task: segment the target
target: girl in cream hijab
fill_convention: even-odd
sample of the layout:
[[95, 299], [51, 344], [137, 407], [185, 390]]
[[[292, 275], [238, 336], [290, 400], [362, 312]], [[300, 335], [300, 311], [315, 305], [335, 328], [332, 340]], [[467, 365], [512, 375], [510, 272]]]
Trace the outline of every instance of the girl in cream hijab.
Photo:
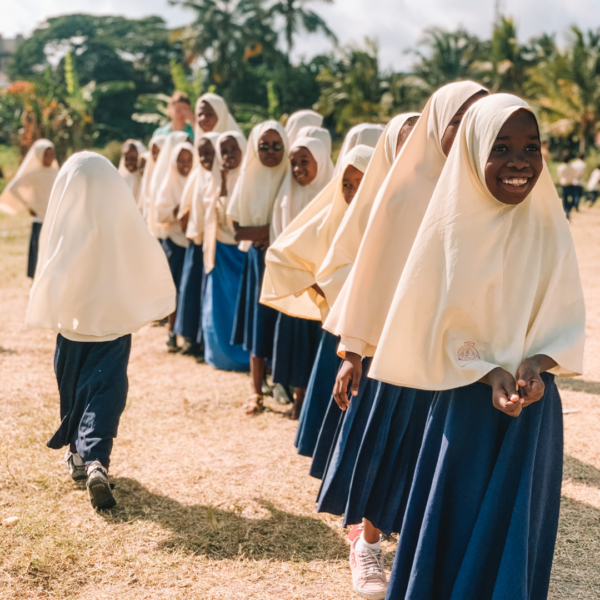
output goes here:
[[138, 206], [140, 204], [142, 176], [140, 166], [140, 162], [142, 155], [146, 150], [145, 146], [140, 142], [133, 139], [129, 139], [123, 144], [121, 156], [118, 169], [119, 174], [122, 176], [130, 189]]
[[313, 110], [307, 109], [303, 109], [293, 113], [289, 117], [286, 124], [285, 131], [290, 145], [294, 144], [302, 128], [309, 126], [321, 128], [323, 121], [323, 116]]
[[398, 285], [372, 367], [373, 375], [400, 385], [439, 390], [430, 409], [387, 597], [394, 599], [432, 598], [431, 581], [436, 581], [436, 598], [547, 598], [558, 523], [562, 477], [563, 433], [561, 401], [553, 377], [581, 374], [585, 333], [585, 309], [573, 240], [551, 177], [542, 157], [538, 124], [528, 104], [512, 95], [500, 94], [481, 101], [467, 113]]
[[197, 143], [203, 133], [223, 133], [227, 131], [241, 131], [236, 121], [230, 112], [224, 99], [219, 95], [212, 93], [205, 93], [199, 97], [196, 103], [195, 108], [196, 123], [195, 128], [195, 142]]
[[91, 503], [96, 508], [110, 508], [115, 504], [107, 474], [113, 442], [126, 401], [128, 387], [127, 370], [132, 334], [148, 323], [166, 316], [175, 309], [175, 289], [164, 254], [148, 230], [134, 202], [129, 188], [109, 161], [96, 153], [81, 152], [72, 156], [61, 169], [53, 189], [40, 238], [39, 262], [29, 301], [27, 326], [51, 329], [58, 335], [54, 362], [60, 397], [61, 425], [47, 445], [55, 450], [68, 446], [65, 461], [74, 480], [86, 480]]
[[15, 214], [22, 211], [28, 211], [33, 218], [30, 240], [27, 273], [28, 277], [33, 278], [35, 273], [38, 253], [38, 240], [52, 188], [58, 173], [58, 166], [54, 150], [54, 144], [45, 138], [36, 141], [29, 150], [17, 172], [0, 196], [0, 210], [9, 214]]
[[332, 141], [330, 132], [326, 129], [322, 127], [310, 126], [305, 126], [300, 129], [298, 133], [298, 137], [312, 137], [320, 140], [324, 145], [326, 149], [327, 154], [331, 157], [332, 149]]
[[336, 175], [342, 167], [345, 155], [358, 145], [364, 145], [375, 148], [386, 127], [380, 124], [363, 123], [353, 127], [348, 131], [339, 154], [334, 175]]
[[140, 202], [139, 204], [143, 217], [148, 221], [149, 208], [150, 204], [150, 186], [159, 155], [160, 151], [164, 144], [167, 136], [163, 135], [156, 135], [151, 138], [149, 143], [145, 166], [143, 172], [140, 193]]

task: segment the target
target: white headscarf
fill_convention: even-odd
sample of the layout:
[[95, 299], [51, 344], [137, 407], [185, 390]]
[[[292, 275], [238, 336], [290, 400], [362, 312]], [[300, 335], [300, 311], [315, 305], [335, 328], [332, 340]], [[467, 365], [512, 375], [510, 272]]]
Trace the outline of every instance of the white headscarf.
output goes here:
[[308, 126], [321, 127], [323, 122], [323, 116], [312, 110], [306, 109], [304, 110], [300, 110], [295, 112], [288, 118], [285, 129], [289, 142], [290, 146], [294, 144], [295, 140], [299, 137], [299, 133], [302, 128]]
[[155, 144], [159, 149], [162, 149], [167, 137], [166, 135], [156, 135], [151, 138], [148, 147], [149, 149], [143, 176], [142, 177], [140, 197], [140, 204], [144, 218], [148, 221], [148, 213], [150, 202], [150, 186], [153, 174], [157, 163], [152, 156], [152, 149]]
[[341, 221], [349, 206], [343, 197], [343, 177], [347, 166], [353, 166], [364, 173], [374, 152], [373, 148], [360, 145], [352, 149], [345, 157], [343, 167], [338, 174], [321, 192], [292, 222], [270, 247], [267, 252], [265, 262], [265, 271], [260, 302], [292, 316], [308, 319], [323, 320], [330, 309], [326, 300], [311, 287], [316, 283], [315, 277], [327, 252]]
[[[242, 164], [247, 145], [246, 140], [242, 133], [236, 130], [223, 133], [219, 137], [217, 141], [215, 161], [213, 165], [212, 184], [204, 197], [205, 208], [204, 229], [203, 256], [205, 271], [208, 275], [213, 269], [215, 264], [216, 248], [216, 241], [230, 245], [237, 245], [232, 228], [227, 220], [227, 207], [228, 197], [221, 197], [221, 170], [223, 163], [221, 144], [226, 138], [231, 137], [236, 140], [242, 153]], [[230, 170], [227, 175], [227, 189], [229, 197], [237, 182], [241, 169], [241, 164], [238, 168]]]
[[[204, 101], [211, 105], [216, 114], [218, 119], [212, 133], [222, 133], [228, 131], [241, 131], [235, 119], [231, 114], [228, 108], [226, 101], [219, 95], [212, 93], [205, 93], [198, 98], [195, 108], [195, 114], [197, 114], [200, 104]], [[197, 145], [199, 140], [205, 132], [201, 128], [196, 121], [194, 132], [195, 145]]]
[[310, 126], [304, 126], [298, 133], [298, 138], [303, 137], [312, 137], [320, 140], [324, 145], [327, 151], [328, 155], [332, 156], [331, 155], [332, 151], [332, 140], [330, 132], [326, 129], [322, 127]]
[[341, 352], [347, 350], [371, 356], [377, 344], [403, 268], [446, 160], [441, 145], [441, 140], [448, 125], [460, 107], [475, 94], [485, 89], [479, 84], [467, 81], [445, 85], [431, 97], [376, 197], [358, 253], [350, 274], [323, 327], [342, 337]]
[[[284, 180], [290, 169], [288, 157], [288, 141], [286, 133], [281, 124], [274, 120], [269, 120], [254, 127], [250, 135], [248, 146], [242, 165], [241, 173], [231, 195], [227, 213], [228, 218], [243, 227], [263, 226], [271, 223], [275, 200]], [[281, 163], [275, 167], [266, 167], [260, 161], [258, 153], [258, 147], [261, 136], [269, 130], [277, 132], [281, 137], [284, 147], [284, 157]]]
[[[119, 174], [122, 176], [129, 188], [131, 190], [137, 205], [139, 205], [141, 192], [142, 176], [139, 169], [141, 156], [146, 150], [145, 146], [140, 141], [132, 139], [127, 139], [122, 146], [122, 151], [118, 169]], [[125, 161], [125, 154], [131, 145], [133, 145], [138, 153], [138, 169], [132, 173], [126, 168]]]
[[395, 160], [399, 132], [410, 117], [418, 117], [419, 113], [404, 113], [394, 117], [386, 127], [384, 134], [380, 137], [372, 159], [357, 193], [337, 230], [335, 237], [316, 277], [317, 282], [327, 299], [329, 306], [333, 306], [349, 274], [355, 259], [366, 228], [372, 207], [378, 192], [389, 172]]
[[280, 189], [274, 204], [273, 215], [271, 223], [270, 240], [274, 241], [331, 180], [333, 175], [333, 163], [322, 142], [315, 138], [298, 138], [290, 148], [290, 153], [297, 148], [304, 147], [311, 153], [317, 164], [317, 175], [311, 183], [302, 187], [293, 177], [290, 168]]
[[187, 247], [189, 243], [185, 235], [182, 230], [179, 220], [175, 211], [178, 209], [182, 198], [184, 189], [188, 176], [184, 176], [179, 173], [177, 166], [177, 160], [181, 152], [185, 150], [189, 151], [193, 157], [195, 150], [191, 143], [187, 142], [178, 143], [172, 150], [170, 156], [170, 163], [168, 172], [162, 183], [156, 196], [155, 213], [156, 223], [160, 225], [164, 228], [166, 237], [170, 238], [173, 242], [182, 247]]
[[148, 230], [127, 186], [114, 167], [106, 158], [91, 152], [81, 152], [73, 155], [62, 168], [52, 191], [46, 219], [40, 234], [38, 263], [30, 298], [26, 322], [29, 327], [49, 328], [73, 341], [108, 341], [136, 331], [146, 324], [171, 314], [175, 308], [175, 288], [165, 255]]
[[357, 145], [364, 145], [375, 148], [386, 127], [380, 124], [363, 123], [353, 127], [348, 131], [337, 159], [335, 174], [336, 176], [342, 166], [345, 155]]
[[39, 139], [32, 145], [19, 168], [0, 196], [0, 211], [10, 214], [30, 210], [34, 212], [39, 220], [43, 220], [45, 215], [53, 184], [58, 174], [58, 165], [56, 158], [48, 168], [43, 165], [43, 158], [45, 151], [49, 148], [54, 149], [54, 144], [46, 139]]
[[509, 94], [498, 94], [479, 101], [466, 114], [401, 278], [371, 367], [370, 376], [399, 385], [432, 390], [452, 389], [473, 383], [498, 366], [514, 375], [523, 359], [539, 354], [548, 355], [559, 364], [549, 372], [559, 376], [574, 376], [582, 373], [585, 332], [585, 306], [573, 240], [558, 196], [545, 162], [541, 176], [529, 197], [517, 206], [503, 204], [492, 196], [485, 183], [485, 166], [499, 131], [510, 116], [519, 109], [532, 110], [525, 102]]

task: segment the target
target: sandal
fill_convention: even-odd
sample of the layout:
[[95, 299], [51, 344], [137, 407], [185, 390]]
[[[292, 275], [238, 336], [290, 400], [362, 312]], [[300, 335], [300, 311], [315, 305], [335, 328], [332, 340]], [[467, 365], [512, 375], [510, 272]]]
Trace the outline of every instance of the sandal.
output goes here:
[[255, 415], [261, 413], [264, 409], [264, 399], [262, 395], [254, 393], [247, 400], [243, 407], [243, 410], [246, 415]]

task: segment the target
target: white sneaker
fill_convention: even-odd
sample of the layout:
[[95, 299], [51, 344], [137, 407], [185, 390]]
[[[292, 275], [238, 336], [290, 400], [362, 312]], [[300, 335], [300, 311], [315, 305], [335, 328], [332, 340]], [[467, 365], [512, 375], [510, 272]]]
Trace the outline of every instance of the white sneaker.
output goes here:
[[385, 599], [388, 585], [383, 564], [383, 550], [375, 551], [367, 549], [363, 550], [356, 548], [361, 536], [357, 536], [352, 542], [350, 556], [350, 563], [352, 574], [354, 590], [360, 597], [370, 600], [381, 600]]
[[108, 509], [114, 507], [116, 504], [108, 477], [108, 472], [99, 461], [95, 461], [87, 468], [87, 489], [92, 506], [96, 509]]
[[70, 474], [71, 478], [75, 481], [81, 481], [87, 479], [87, 476], [84, 462], [81, 458], [77, 453], [72, 453], [69, 448], [67, 450], [64, 459]]

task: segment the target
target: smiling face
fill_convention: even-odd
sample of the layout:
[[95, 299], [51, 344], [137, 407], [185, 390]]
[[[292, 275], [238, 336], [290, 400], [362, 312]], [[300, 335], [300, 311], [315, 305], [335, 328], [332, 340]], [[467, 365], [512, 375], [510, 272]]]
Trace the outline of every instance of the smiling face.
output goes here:
[[215, 149], [213, 145], [210, 140], [205, 138], [205, 139], [200, 140], [198, 147], [198, 152], [200, 163], [203, 168], [208, 171], [212, 170], [215, 154]]
[[414, 116], [407, 119], [401, 128], [397, 137], [396, 152], [395, 156], [397, 157], [408, 138], [412, 130], [416, 124], [419, 118], [418, 116]]
[[236, 169], [240, 166], [242, 159], [242, 152], [235, 138], [228, 136], [221, 141], [220, 146], [221, 155], [224, 168], [228, 170]]
[[304, 147], [293, 148], [290, 154], [290, 158], [292, 171], [292, 175], [299, 185], [304, 186], [308, 185], [315, 180], [318, 170], [318, 165], [315, 159], [308, 149]]
[[138, 160], [139, 154], [134, 144], [130, 144], [126, 151], [124, 155], [124, 163], [127, 170], [131, 173], [135, 173], [138, 168]]
[[465, 101], [455, 114], [446, 129], [441, 140], [441, 145], [443, 153], [447, 157], [449, 154], [463, 118], [467, 110], [476, 102], [490, 94], [486, 90], [482, 90], [475, 94]]
[[207, 132], [213, 131], [218, 121], [218, 117], [214, 109], [211, 104], [205, 101], [202, 101], [199, 106], [196, 115], [197, 122], [202, 131]]
[[182, 149], [178, 154], [176, 163], [177, 165], [177, 169], [180, 175], [187, 177], [192, 169], [193, 157], [192, 153], [186, 149]]
[[543, 169], [543, 162], [538, 125], [534, 116], [529, 110], [521, 109], [511, 115], [503, 125], [494, 143], [485, 167], [485, 179], [488, 189], [496, 199], [505, 204], [516, 205], [524, 201], [531, 192], [536, 184]]
[[280, 165], [284, 157], [284, 144], [280, 134], [274, 130], [268, 130], [261, 135], [258, 144], [258, 154], [260, 162], [266, 167], [273, 168]]
[[55, 152], [53, 148], [49, 147], [45, 149], [42, 161], [43, 166], [46, 167], [50, 167], [55, 159]]
[[357, 191], [364, 176], [364, 173], [352, 165], [348, 165], [344, 171], [342, 183], [343, 195], [346, 204], [350, 204], [355, 196]]

